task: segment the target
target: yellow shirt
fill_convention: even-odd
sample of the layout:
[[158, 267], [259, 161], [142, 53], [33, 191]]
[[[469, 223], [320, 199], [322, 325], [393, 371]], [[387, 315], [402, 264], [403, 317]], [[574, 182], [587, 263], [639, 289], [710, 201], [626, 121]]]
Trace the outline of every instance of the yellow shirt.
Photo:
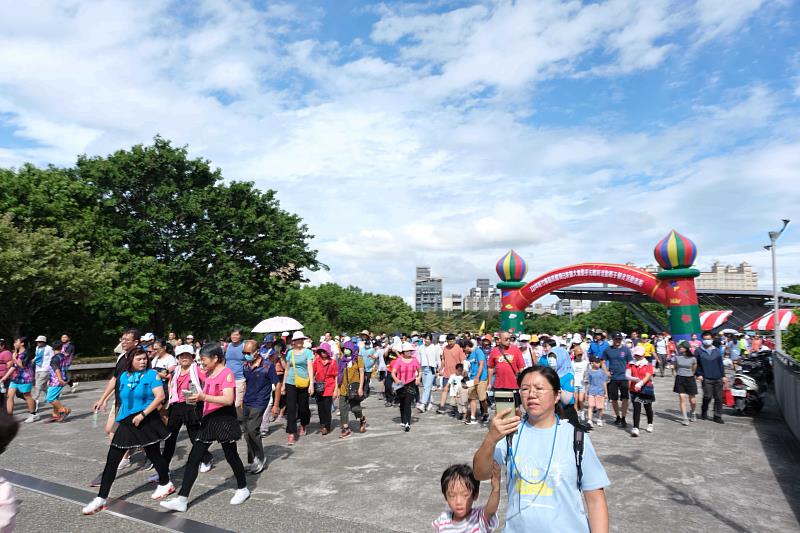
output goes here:
[[653, 345], [648, 341], [644, 343], [645, 354], [644, 352], [644, 357], [654, 357], [655, 355], [655, 349]]

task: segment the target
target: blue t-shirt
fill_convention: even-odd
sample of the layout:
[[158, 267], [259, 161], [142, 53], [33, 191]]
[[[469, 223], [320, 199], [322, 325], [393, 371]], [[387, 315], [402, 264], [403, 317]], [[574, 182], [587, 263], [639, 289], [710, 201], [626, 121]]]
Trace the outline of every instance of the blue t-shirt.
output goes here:
[[605, 350], [611, 345], [605, 340], [599, 343], [596, 341], [591, 342], [588, 351], [588, 355], [591, 356], [601, 357]]
[[262, 360], [262, 364], [255, 369], [251, 369], [249, 364], [244, 365], [243, 371], [246, 382], [246, 386], [243, 401], [244, 405], [251, 408], [266, 408], [269, 402], [270, 396], [272, 392], [272, 385], [276, 384], [278, 380], [277, 374], [274, 365], [267, 360]]
[[310, 349], [304, 349], [298, 353], [294, 350], [289, 350], [286, 357], [286, 370], [287, 374], [285, 383], [295, 385], [295, 367], [298, 374], [301, 378], [309, 378], [309, 373], [308, 369], [313, 361], [313, 354]]
[[139, 372], [123, 372], [119, 377], [119, 382], [120, 408], [115, 421], [118, 422], [132, 415], [143, 411], [155, 398], [153, 391], [155, 389], [162, 389], [162, 381], [154, 369], [149, 369]]
[[375, 349], [371, 346], [368, 348], [361, 346], [359, 350], [359, 355], [363, 362], [365, 368], [365, 372], [370, 373], [377, 359], [370, 358], [375, 354]]
[[626, 375], [626, 370], [627, 364], [633, 360], [630, 350], [624, 346], [617, 348], [610, 346], [602, 353], [601, 360], [607, 361], [607, 367], [611, 375], [611, 380], [627, 380]]
[[469, 376], [470, 381], [476, 379], [477, 372], [481, 361], [483, 362], [483, 368], [480, 375], [477, 379], [480, 381], [488, 381], [488, 372], [486, 355], [484, 353], [480, 348], [475, 348], [466, 359], [470, 362], [468, 377]]
[[604, 385], [608, 380], [608, 374], [601, 368], [595, 369], [590, 369], [587, 374], [588, 388], [588, 395], [601, 396], [605, 395], [605, 389]]
[[568, 402], [562, 402], [562, 404], [567, 405], [571, 405], [575, 403], [574, 392], [574, 375], [571, 373], [567, 373], [560, 377], [560, 381], [561, 391], [570, 393], [574, 394]]
[[[536, 531], [589, 532], [588, 520], [581, 495], [577, 489], [577, 468], [573, 449], [574, 427], [564, 420], [548, 429], [537, 429], [525, 422], [521, 423], [513, 442], [514, 458], [517, 472], [510, 477], [505, 533], [525, 533]], [[610, 482], [588, 435], [584, 435], [584, 449], [582, 463], [582, 490], [587, 491], [608, 487]], [[507, 442], [503, 439], [495, 446], [494, 461], [502, 465], [507, 463]]]
[[239, 380], [244, 379], [243, 367], [244, 365], [243, 342], [240, 342], [237, 346], [232, 343], [228, 344], [225, 352], [226, 366], [228, 368], [233, 372], [235, 380]]

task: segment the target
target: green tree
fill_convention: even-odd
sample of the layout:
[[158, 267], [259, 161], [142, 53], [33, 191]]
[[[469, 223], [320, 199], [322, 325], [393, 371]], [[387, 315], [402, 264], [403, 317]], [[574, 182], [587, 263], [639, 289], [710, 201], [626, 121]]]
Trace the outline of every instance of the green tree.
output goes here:
[[3, 302], [6, 312], [0, 314], [0, 330], [15, 336], [20, 335], [22, 327], [34, 320], [43, 313], [62, 304], [87, 305], [101, 298], [116, 274], [116, 265], [93, 257], [84, 245], [56, 235], [54, 230], [45, 228], [35, 230], [19, 229], [12, 224], [11, 215], [5, 215], [0, 220], [0, 280], [0, 298]]

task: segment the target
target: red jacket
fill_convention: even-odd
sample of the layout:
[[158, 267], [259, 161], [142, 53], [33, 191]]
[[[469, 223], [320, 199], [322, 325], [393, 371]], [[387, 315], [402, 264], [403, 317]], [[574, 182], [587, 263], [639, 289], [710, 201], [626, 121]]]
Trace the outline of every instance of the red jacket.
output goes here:
[[333, 396], [336, 387], [336, 383], [338, 372], [337, 362], [331, 358], [324, 360], [320, 357], [315, 357], [313, 364], [314, 377], [316, 382], [324, 381], [325, 385], [323, 393], [323, 396]]

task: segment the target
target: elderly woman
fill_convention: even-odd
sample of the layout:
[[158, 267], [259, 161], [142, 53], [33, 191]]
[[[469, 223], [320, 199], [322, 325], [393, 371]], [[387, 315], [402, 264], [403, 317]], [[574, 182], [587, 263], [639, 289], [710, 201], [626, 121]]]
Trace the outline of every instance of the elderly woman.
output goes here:
[[357, 346], [352, 341], [347, 341], [342, 346], [342, 355], [338, 362], [337, 379], [338, 387], [334, 393], [334, 398], [339, 397], [339, 404], [341, 431], [340, 438], [348, 438], [352, 433], [349, 427], [349, 415], [351, 411], [360, 422], [359, 431], [363, 434], [366, 430], [366, 418], [363, 414], [361, 403], [364, 393], [365, 367]]
[[[505, 465], [508, 493], [508, 507], [505, 521], [507, 533], [518, 533], [534, 531], [559, 531], [605, 533], [609, 530], [608, 509], [604, 490], [610, 483], [588, 435], [583, 435], [583, 452], [579, 471], [574, 450], [576, 428], [557, 415], [561, 392], [560, 380], [555, 370], [547, 367], [535, 366], [524, 370], [517, 376], [524, 415], [521, 419], [510, 408], [498, 413], [492, 420], [489, 431], [473, 458], [474, 475], [479, 480], [491, 479], [494, 463]], [[513, 436], [513, 440], [509, 441], [506, 436]]]
[[[310, 421], [310, 413], [309, 398], [314, 393], [313, 354], [310, 349], [304, 348], [304, 344], [307, 338], [302, 331], [297, 331], [291, 336], [292, 348], [287, 352], [285, 368], [281, 393], [286, 396], [286, 421], [287, 445], [295, 444], [298, 434], [303, 437], [306, 433], [306, 428]], [[297, 423], [298, 415], [300, 419], [300, 428], [298, 433]]]
[[317, 356], [314, 361], [313, 368], [315, 379], [315, 394], [321, 429], [320, 431], [322, 435], [327, 435], [331, 430], [331, 420], [333, 399], [337, 394], [337, 389], [338, 367], [337, 362], [333, 360], [330, 346], [327, 342], [323, 342], [313, 350]]

